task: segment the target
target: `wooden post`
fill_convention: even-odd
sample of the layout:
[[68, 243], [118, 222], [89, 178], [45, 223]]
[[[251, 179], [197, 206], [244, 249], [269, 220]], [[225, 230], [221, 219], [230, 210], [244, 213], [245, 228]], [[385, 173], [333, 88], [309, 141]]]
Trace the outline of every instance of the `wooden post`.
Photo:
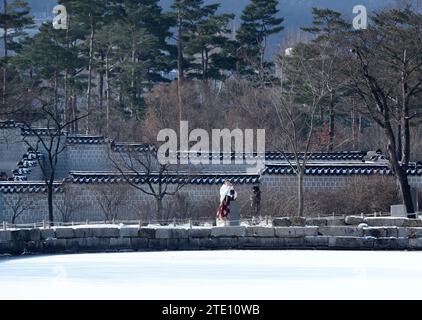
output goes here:
[[7, 224], [4, 220], [3, 223], [3, 230], [7, 230]]
[[192, 219], [189, 219], [190, 230], [191, 229], [193, 228]]
[[86, 223], [86, 225], [89, 225], [89, 220], [87, 218]]
[[43, 229], [47, 228], [46, 227], [45, 220], [43, 220]]

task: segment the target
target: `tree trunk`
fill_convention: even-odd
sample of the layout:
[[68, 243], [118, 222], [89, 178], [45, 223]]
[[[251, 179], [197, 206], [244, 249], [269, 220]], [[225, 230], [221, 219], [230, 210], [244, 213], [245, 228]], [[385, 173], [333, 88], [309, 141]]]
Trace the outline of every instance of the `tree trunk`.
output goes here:
[[397, 156], [397, 150], [393, 130], [389, 121], [389, 115], [386, 115], [386, 118], [384, 131], [388, 139], [388, 150], [391, 164], [395, 173], [395, 176], [400, 189], [400, 192], [402, 196], [403, 202], [406, 207], [408, 214], [413, 214], [415, 212], [411, 195], [411, 191], [410, 186], [408, 181], [407, 168], [406, 164], [401, 165], [399, 160]]
[[110, 103], [110, 92], [109, 73], [109, 57], [107, 53], [105, 60], [106, 59], [105, 81], [106, 87], [106, 134], [108, 138], [110, 133], [109, 130], [109, 123]]
[[[2, 102], [4, 106], [6, 104], [6, 100], [7, 80], [7, 69], [8, 49], [8, 45], [7, 41], [8, 33], [8, 27], [6, 22], [5, 22], [3, 39], [4, 53], [4, 60], [5, 62], [3, 68], [3, 85]], [[3, 4], [4, 8], [4, 14], [6, 17], [8, 13], [7, 11], [8, 7], [7, 6], [7, 0], [4, 0]]]
[[48, 217], [49, 225], [52, 226], [54, 225], [54, 217], [53, 198], [54, 184], [50, 181], [47, 186], [48, 198]]
[[304, 171], [305, 169], [301, 167], [298, 167], [298, 215], [299, 217], [303, 217], [304, 215]]
[[92, 80], [93, 66], [94, 44], [95, 32], [94, 23], [94, 19], [91, 12], [91, 31], [89, 47], [89, 57], [88, 74], [88, 78], [87, 99], [87, 107], [86, 128], [86, 133], [89, 134], [90, 128], [90, 119], [89, 121], [91, 106], [91, 102]]
[[335, 126], [335, 93], [332, 92], [330, 96], [330, 101], [329, 120], [329, 136], [328, 151], [331, 152], [334, 150], [334, 146]]
[[104, 72], [100, 72], [99, 75], [99, 85], [98, 89], [99, 99], [99, 107], [101, 111], [102, 112], [103, 112], [103, 108], [104, 92]]
[[182, 27], [183, 22], [183, 18], [179, 10], [178, 19], [178, 24], [179, 22], [178, 30], [177, 47], [178, 55], [177, 59], [178, 75], [177, 87], [178, 91], [178, 98], [179, 118], [179, 122], [181, 122], [183, 118], [182, 105], [182, 86], [184, 79], [183, 57], [183, 44], [182, 40], [183, 26]]
[[163, 199], [160, 197], [156, 197], [157, 207], [156, 216], [154, 220], [158, 221], [162, 218], [163, 210]]

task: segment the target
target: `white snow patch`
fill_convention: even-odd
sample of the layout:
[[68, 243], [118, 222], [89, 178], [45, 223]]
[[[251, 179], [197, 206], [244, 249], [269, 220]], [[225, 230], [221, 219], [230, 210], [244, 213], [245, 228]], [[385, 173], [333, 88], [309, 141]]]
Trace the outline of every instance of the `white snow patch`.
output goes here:
[[422, 299], [422, 273], [422, 252], [385, 252], [287, 251], [205, 251], [197, 252], [127, 253], [40, 256], [0, 260], [0, 299], [159, 299], [172, 300], [176, 299], [189, 300], [216, 299], [220, 300], [235, 299], [386, 299]]

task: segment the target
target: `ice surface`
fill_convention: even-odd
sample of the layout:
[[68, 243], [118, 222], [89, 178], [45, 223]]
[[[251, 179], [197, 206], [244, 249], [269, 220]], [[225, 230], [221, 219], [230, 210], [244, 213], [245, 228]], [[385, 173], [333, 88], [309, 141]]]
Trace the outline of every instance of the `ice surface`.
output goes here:
[[0, 299], [190, 299], [210, 299], [214, 300], [243, 299], [422, 299], [422, 252], [388, 252], [286, 251], [204, 251], [198, 252], [123, 253], [39, 256], [5, 259], [0, 259]]

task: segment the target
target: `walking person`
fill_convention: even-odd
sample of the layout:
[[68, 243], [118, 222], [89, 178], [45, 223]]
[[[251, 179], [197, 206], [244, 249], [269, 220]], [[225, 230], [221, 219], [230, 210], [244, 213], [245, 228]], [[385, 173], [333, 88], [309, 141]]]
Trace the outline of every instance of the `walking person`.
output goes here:
[[226, 226], [228, 225], [227, 221], [230, 214], [230, 205], [231, 201], [233, 201], [237, 199], [237, 193], [234, 189], [233, 185], [229, 180], [225, 180], [224, 184], [223, 185], [220, 190], [220, 205], [217, 212], [217, 226]]

